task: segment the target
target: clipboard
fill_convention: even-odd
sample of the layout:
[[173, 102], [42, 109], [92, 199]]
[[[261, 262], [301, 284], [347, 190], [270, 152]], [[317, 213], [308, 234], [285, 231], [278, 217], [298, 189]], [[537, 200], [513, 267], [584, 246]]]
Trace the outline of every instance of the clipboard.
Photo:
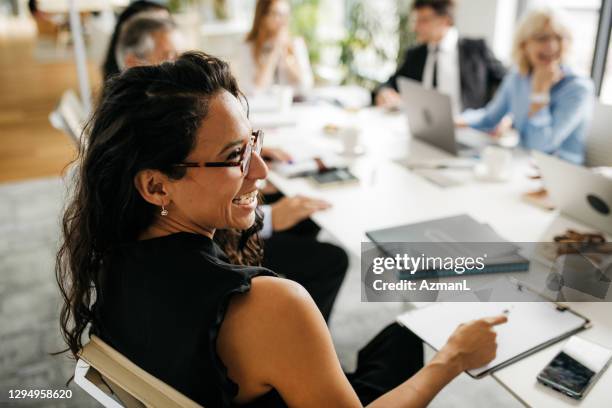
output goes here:
[[[442, 348], [458, 325], [473, 320], [505, 313], [508, 317], [508, 322], [496, 327], [498, 348], [496, 358], [488, 365], [465, 372], [472, 377], [479, 379], [553, 344], [590, 327], [590, 320], [565, 306], [549, 301], [534, 293], [527, 293], [523, 287], [509, 283], [500, 285], [517, 292], [517, 302], [450, 302], [436, 303], [401, 314], [396, 318], [399, 324], [411, 330], [426, 343], [437, 351]], [[501, 290], [498, 284], [495, 290]]]

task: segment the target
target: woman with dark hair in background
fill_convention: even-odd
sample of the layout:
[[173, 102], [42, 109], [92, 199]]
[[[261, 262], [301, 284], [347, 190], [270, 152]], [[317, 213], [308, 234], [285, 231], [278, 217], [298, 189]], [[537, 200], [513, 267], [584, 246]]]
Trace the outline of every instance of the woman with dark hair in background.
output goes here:
[[[267, 168], [260, 155], [264, 135], [250, 127], [236, 82], [225, 63], [203, 53], [185, 53], [175, 61], [153, 66], [132, 68], [111, 80], [90, 124], [90, 141], [80, 153], [80, 169], [73, 198], [63, 217], [63, 242], [57, 257], [56, 271], [64, 302], [61, 314], [61, 329], [67, 345], [75, 357], [82, 346], [82, 337], [88, 328], [137, 365], [205, 407], [238, 405], [319, 407], [328, 406], [425, 406], [437, 392], [463, 370], [482, 366], [494, 358], [496, 347], [493, 326], [506, 321], [503, 316], [480, 320], [460, 326], [437, 355], [422, 369], [423, 347], [417, 336], [393, 323], [360, 352], [356, 373], [344, 375], [323, 318], [307, 292], [296, 282], [276, 277], [272, 271], [256, 266], [262, 257], [257, 244], [257, 181], [267, 177]], [[242, 265], [231, 264], [213, 240], [216, 229], [244, 231], [236, 245], [243, 255]]]
[[144, 13], [144, 12], [151, 13], [152, 16], [159, 16], [163, 18], [170, 18], [170, 14], [167, 7], [158, 3], [146, 0], [137, 0], [129, 5], [118, 17], [114, 31], [111, 37], [107, 51], [105, 60], [102, 66], [103, 79], [105, 83], [110, 77], [119, 73], [120, 71], [116, 58], [116, 48], [120, 33], [123, 26], [126, 21], [137, 14]]

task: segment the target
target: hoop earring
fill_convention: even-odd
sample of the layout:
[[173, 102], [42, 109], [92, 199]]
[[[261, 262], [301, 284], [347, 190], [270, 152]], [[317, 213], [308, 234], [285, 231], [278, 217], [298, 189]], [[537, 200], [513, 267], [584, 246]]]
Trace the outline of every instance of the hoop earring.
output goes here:
[[168, 211], [165, 207], [163, 203], [162, 204], [162, 208], [160, 214], [162, 216], [166, 216], [168, 215]]

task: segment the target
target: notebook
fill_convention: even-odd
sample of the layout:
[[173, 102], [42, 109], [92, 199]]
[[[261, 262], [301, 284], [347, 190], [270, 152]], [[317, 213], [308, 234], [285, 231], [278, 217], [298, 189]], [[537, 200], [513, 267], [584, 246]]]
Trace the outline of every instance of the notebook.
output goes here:
[[403, 271], [398, 272], [398, 278], [403, 279], [422, 279], [435, 276], [439, 277], [458, 276], [507, 272], [516, 272], [529, 271], [529, 261], [520, 254], [520, 247], [507, 241], [497, 233], [487, 224], [480, 223], [466, 214], [454, 216], [372, 231], [366, 232], [367, 237], [373, 242], [387, 255], [406, 254], [413, 257], [423, 255], [445, 258], [468, 257], [477, 258], [487, 254], [484, 268], [468, 268], [460, 275], [451, 270], [437, 269], [424, 269], [409, 272]]
[[[503, 290], [505, 295], [510, 291], [516, 291], [515, 302], [479, 302], [475, 294], [465, 294], [466, 302], [453, 302], [435, 303], [403, 314], [397, 317], [398, 323], [408, 328], [434, 349], [439, 350], [443, 347], [454, 330], [462, 323], [481, 318], [498, 315], [505, 313], [508, 317], [508, 322], [495, 327], [498, 347], [495, 359], [486, 366], [467, 371], [472, 378], [481, 378], [550, 345], [570, 336], [588, 327], [589, 320], [566, 307], [548, 301], [536, 294], [518, 289], [516, 285], [505, 279], [502, 282], [498, 282], [494, 290]], [[473, 302], [468, 301], [471, 295]]]

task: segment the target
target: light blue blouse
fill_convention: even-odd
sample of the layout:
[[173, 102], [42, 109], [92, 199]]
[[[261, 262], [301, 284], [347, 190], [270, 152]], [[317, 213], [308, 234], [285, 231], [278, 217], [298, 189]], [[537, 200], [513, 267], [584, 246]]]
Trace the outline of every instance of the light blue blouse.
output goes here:
[[564, 77], [550, 90], [550, 104], [529, 117], [531, 86], [531, 76], [523, 76], [514, 68], [505, 77], [492, 101], [484, 108], [464, 112], [462, 116], [469, 126], [483, 131], [491, 131], [505, 115], [511, 114], [513, 118], [513, 125], [520, 135], [520, 143], [524, 148], [537, 150], [554, 155], [577, 164], [583, 164], [586, 134], [591, 119], [594, 101], [594, 88], [591, 79], [574, 74], [569, 68], [562, 66]]

